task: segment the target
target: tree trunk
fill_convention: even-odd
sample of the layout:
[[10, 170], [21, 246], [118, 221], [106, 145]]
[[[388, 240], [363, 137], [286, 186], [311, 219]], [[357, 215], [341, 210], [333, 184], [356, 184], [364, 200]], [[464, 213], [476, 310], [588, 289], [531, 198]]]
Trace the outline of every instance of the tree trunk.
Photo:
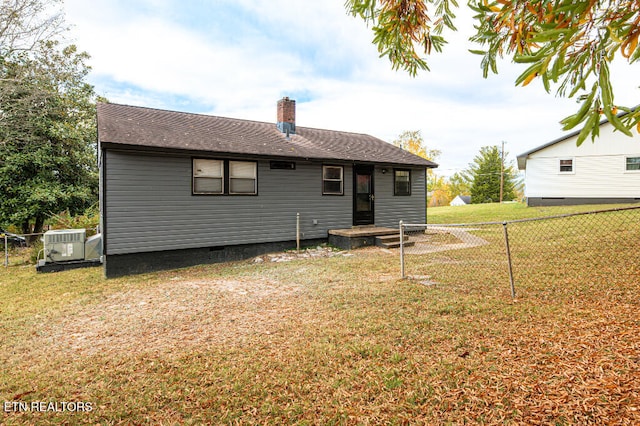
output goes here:
[[24, 220], [21, 226], [22, 233], [25, 234], [30, 234], [31, 232], [31, 228], [29, 220]]
[[43, 229], [44, 225], [44, 220], [45, 220], [44, 216], [37, 216], [35, 222], [33, 232], [34, 234], [41, 233]]
[[[34, 224], [32, 229], [30, 220], [25, 220], [22, 224], [22, 230], [23, 234], [37, 234], [42, 232], [44, 226], [45, 216], [36, 216]], [[25, 237], [28, 247], [38, 240], [39, 235], [26, 235]]]

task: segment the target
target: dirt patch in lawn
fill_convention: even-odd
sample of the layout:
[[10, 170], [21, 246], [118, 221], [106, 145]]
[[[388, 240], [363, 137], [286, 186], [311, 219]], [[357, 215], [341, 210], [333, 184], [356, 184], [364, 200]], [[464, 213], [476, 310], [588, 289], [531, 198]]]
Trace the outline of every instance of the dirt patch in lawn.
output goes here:
[[193, 346], [206, 347], [212, 345], [242, 344], [246, 339], [257, 334], [275, 334], [297, 317], [295, 299], [304, 297], [304, 290], [298, 286], [286, 285], [266, 280], [242, 280], [218, 279], [184, 280], [177, 277], [154, 287], [117, 293], [107, 297], [103, 302], [82, 308], [76, 313], [58, 321], [49, 323], [36, 333], [40, 336], [32, 342], [34, 350], [38, 344], [56, 352], [64, 351], [69, 355], [83, 356], [92, 354], [162, 352], [178, 348], [184, 349]]
[[[270, 340], [303, 324], [316, 321], [316, 306], [305, 285], [261, 277], [218, 278], [181, 276], [177, 274], [155, 285], [118, 292], [105, 296], [103, 300], [84, 305], [71, 305], [62, 313], [53, 317], [44, 316], [34, 324], [26, 339], [10, 342], [8, 362], [22, 363], [27, 359], [36, 361], [43, 356], [59, 354], [66, 357], [104, 355], [162, 353], [193, 348], [204, 349], [216, 346], [239, 346], [255, 342], [256, 337], [269, 336]], [[270, 254], [252, 259], [246, 263], [305, 261], [338, 256], [348, 257], [354, 254], [322, 246], [301, 251]]]

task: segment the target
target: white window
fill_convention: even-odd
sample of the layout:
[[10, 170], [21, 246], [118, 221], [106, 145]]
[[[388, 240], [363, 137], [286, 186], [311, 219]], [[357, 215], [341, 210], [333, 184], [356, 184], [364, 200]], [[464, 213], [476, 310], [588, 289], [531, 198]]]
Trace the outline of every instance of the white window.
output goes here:
[[343, 181], [343, 166], [323, 166], [323, 195], [343, 195], [344, 188]]
[[562, 173], [574, 173], [574, 159], [572, 158], [568, 158], [564, 159], [560, 159], [559, 162], [559, 172]]
[[629, 171], [640, 171], [640, 157], [626, 157], [626, 170]]
[[221, 160], [197, 159], [193, 159], [193, 194], [224, 194], [224, 187], [223, 183], [224, 179], [224, 162]]
[[257, 194], [257, 162], [235, 161], [229, 161], [229, 194]]

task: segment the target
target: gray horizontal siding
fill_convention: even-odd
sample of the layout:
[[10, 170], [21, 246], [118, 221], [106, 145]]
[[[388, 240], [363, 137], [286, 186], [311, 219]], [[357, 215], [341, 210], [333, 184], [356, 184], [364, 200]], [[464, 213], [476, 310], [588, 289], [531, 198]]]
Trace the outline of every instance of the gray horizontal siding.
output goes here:
[[106, 254], [116, 254], [295, 240], [296, 236], [296, 213], [300, 213], [301, 235], [302, 239], [326, 238], [329, 229], [350, 227], [352, 222], [351, 167], [345, 166], [345, 196], [322, 196], [321, 191], [321, 164], [298, 162], [296, 170], [270, 170], [269, 161], [258, 161], [258, 196], [195, 196], [191, 194], [191, 158], [162, 155], [144, 155], [114, 151], [108, 151], [105, 156], [106, 175], [104, 204]]
[[409, 223], [426, 223], [426, 194], [425, 169], [411, 169], [411, 196], [394, 196], [394, 189], [393, 168], [387, 168], [385, 174], [382, 173], [382, 168], [376, 168], [375, 175], [375, 221], [377, 226], [397, 228], [400, 220]]
[[[106, 181], [106, 194], [103, 193], [106, 254], [119, 254], [296, 240], [296, 213], [300, 213], [301, 235], [303, 239], [327, 238], [328, 229], [348, 228], [352, 226], [352, 168], [345, 165], [344, 184], [345, 196], [322, 196], [322, 164], [296, 161], [296, 170], [271, 170], [267, 159], [258, 162], [258, 196], [252, 196], [196, 196], [191, 194], [191, 157], [177, 157], [166, 155], [146, 155], [114, 151], [105, 153]], [[425, 222], [425, 169], [412, 169], [412, 196], [393, 196], [393, 168], [384, 174], [376, 167], [375, 178], [375, 224], [379, 226], [397, 227], [399, 219], [420, 224]]]

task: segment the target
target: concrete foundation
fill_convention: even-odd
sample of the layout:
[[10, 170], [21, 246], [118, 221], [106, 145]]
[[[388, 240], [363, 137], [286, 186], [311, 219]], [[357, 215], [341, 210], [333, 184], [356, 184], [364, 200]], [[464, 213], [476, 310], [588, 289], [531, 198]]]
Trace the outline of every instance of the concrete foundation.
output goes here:
[[[106, 278], [114, 278], [129, 275], [182, 268], [191, 266], [248, 259], [268, 253], [281, 251], [296, 248], [296, 241], [285, 241], [256, 244], [199, 248], [163, 251], [108, 255], [104, 257], [104, 273]], [[301, 240], [301, 247], [311, 247], [327, 242], [326, 239]]]
[[45, 263], [45, 260], [40, 260], [36, 266], [36, 270], [38, 273], [57, 272], [68, 270], [90, 267], [95, 267], [103, 265], [100, 260], [96, 259], [97, 260], [82, 260], [78, 261], [58, 262], [51, 262]]

